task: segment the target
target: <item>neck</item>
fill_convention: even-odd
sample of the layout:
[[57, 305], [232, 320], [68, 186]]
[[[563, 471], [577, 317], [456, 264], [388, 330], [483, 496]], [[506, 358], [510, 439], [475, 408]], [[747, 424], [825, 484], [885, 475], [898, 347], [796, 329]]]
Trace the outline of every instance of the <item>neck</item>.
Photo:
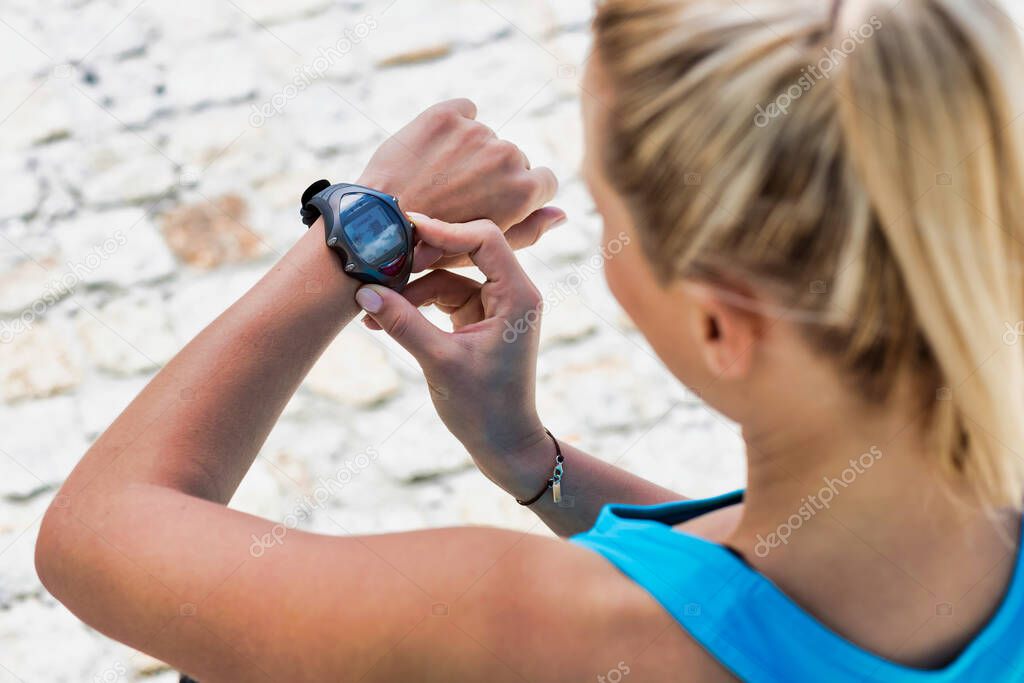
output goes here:
[[[987, 512], [939, 474], [920, 423], [894, 410], [865, 419], [852, 419], [852, 411], [817, 404], [803, 407], [800, 424], [792, 424], [789, 431], [762, 432], [745, 425], [744, 434], [748, 452], [748, 487], [740, 520], [733, 532], [721, 540], [740, 551], [746, 559], [796, 601], [849, 640], [910, 666], [942, 666], [961, 650], [997, 609], [1015, 570], [1020, 519], [1018, 514]], [[942, 607], [956, 611], [956, 620], [932, 620]], [[877, 615], [885, 613], [885, 624], [880, 626]], [[908, 632], [920, 636], [908, 643]]]
[[[998, 522], [978, 505], [968, 504], [969, 495], [941, 475], [929, 450], [927, 435], [919, 419], [908, 411], [886, 410], [868, 417], [852, 418], [852, 411], [825, 407], [803, 414], [801, 422], [788, 430], [744, 428], [748, 462], [748, 484], [742, 520], [733, 535], [733, 541], [754, 551], [753, 558], [766, 556], [766, 549], [784, 548], [789, 557], [835, 557], [869, 548], [878, 553], [900, 555], [928, 540], [942, 539], [931, 546], [948, 550], [952, 528], [963, 532], [960, 541], [975, 542], [989, 532], [1009, 529], [1005, 518]], [[1002, 542], [1017, 539], [1003, 535]]]

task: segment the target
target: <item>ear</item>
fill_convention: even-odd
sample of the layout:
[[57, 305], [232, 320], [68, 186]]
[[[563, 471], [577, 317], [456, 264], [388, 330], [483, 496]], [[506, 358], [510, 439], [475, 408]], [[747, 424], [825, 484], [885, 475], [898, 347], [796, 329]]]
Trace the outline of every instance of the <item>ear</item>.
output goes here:
[[691, 336], [710, 373], [721, 379], [740, 379], [748, 375], [753, 363], [753, 355], [763, 327], [763, 319], [748, 307], [741, 307], [738, 302], [746, 295], [724, 290], [704, 283], [689, 282], [684, 286], [689, 302]]

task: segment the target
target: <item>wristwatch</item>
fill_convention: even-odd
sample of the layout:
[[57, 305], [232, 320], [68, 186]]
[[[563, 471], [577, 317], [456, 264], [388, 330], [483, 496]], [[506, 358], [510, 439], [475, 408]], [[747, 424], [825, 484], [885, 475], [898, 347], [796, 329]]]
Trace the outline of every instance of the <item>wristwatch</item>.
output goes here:
[[350, 276], [365, 283], [378, 284], [400, 291], [407, 283], [412, 269], [413, 253], [413, 225], [400, 208], [396, 197], [367, 187], [355, 184], [332, 184], [325, 178], [310, 185], [302, 195], [300, 212], [303, 222], [308, 228], [322, 215], [324, 220], [326, 245], [341, 257], [344, 270]]

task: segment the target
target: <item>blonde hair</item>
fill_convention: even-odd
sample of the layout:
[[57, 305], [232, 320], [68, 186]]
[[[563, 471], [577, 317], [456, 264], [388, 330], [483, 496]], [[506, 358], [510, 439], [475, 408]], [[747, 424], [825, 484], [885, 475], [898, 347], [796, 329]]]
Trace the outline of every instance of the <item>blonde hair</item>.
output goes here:
[[809, 313], [816, 322], [802, 325], [813, 347], [832, 356], [866, 399], [884, 405], [900, 377], [912, 377], [934, 442], [935, 463], [955, 482], [966, 482], [980, 502], [997, 507], [1021, 507], [1024, 487], [1024, 351], [1003, 338], [1024, 317], [1021, 261], [1024, 141], [1015, 119], [1024, 108], [1016, 81], [1024, 71], [1019, 35], [1011, 20], [988, 0], [904, 0], [900, 3], [847, 0], [841, 7], [817, 0], [779, 0], [739, 5], [728, 0], [607, 0], [599, 5], [594, 24], [596, 51], [614, 93], [604, 160], [610, 177], [633, 211], [646, 255], [663, 278], [746, 279], [759, 284], [787, 309]]

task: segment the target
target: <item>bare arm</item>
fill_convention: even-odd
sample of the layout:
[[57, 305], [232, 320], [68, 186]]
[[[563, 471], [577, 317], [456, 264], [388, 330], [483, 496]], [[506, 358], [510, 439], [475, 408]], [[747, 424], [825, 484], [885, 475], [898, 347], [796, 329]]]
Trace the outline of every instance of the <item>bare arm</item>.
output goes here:
[[[554, 599], [542, 580], [567, 564], [575, 566], [578, 591], [570, 600], [573, 622], [586, 627], [603, 607], [587, 576], [606, 578], [615, 572], [586, 552], [552, 541], [492, 530], [459, 529], [339, 539], [289, 530], [285, 547], [256, 557], [251, 553], [252, 539], [270, 532], [275, 523], [224, 508], [286, 403], [319, 354], [356, 312], [355, 286], [323, 244], [322, 226], [315, 225], [260, 282], [181, 351], [155, 378], [87, 452], [56, 497], [44, 520], [37, 546], [37, 570], [48, 589], [82, 619], [108, 635], [173, 664], [203, 680], [395, 680], [402, 675], [427, 680], [468, 680], [487, 662], [498, 680], [520, 680], [494, 660], [494, 650], [544, 633], [535, 626]], [[488, 173], [508, 175], [510, 204], [493, 209], [503, 216], [509, 242], [529, 243], [553, 215], [532, 213], [553, 191], [539, 172], [531, 176], [509, 164], [507, 147], [494, 152], [493, 136], [478, 136], [478, 146], [444, 145], [445, 149], [480, 152], [466, 173], [477, 180]], [[424, 196], [387, 186], [398, 174], [363, 178], [363, 182], [398, 193], [413, 207], [427, 204]], [[548, 667], [530, 677], [547, 681], [570, 671], [529, 656], [524, 665]], [[467, 126], [446, 112], [443, 124], [428, 119], [426, 138], [437, 139], [439, 127]], [[427, 160], [418, 177], [436, 168], [457, 168], [459, 159]], [[588, 661], [587, 638], [559, 666]], [[430, 617], [465, 600], [451, 622], [434, 623]], [[542, 644], [520, 642], [525, 652], [540, 653]], [[462, 251], [439, 249], [449, 260]], [[463, 643], [451, 657], [453, 636]]]
[[[323, 245], [323, 226], [318, 221], [251, 291], [193, 340], [154, 379], [93, 446], [66, 483], [64, 495], [70, 496], [138, 482], [168, 485], [215, 502], [227, 503], [286, 403], [323, 350], [359, 310], [353, 299], [357, 284], [342, 272], [340, 264]], [[478, 212], [494, 213], [515, 247], [530, 243], [562, 212], [551, 208], [534, 211], [552, 198], [558, 182], [547, 168], [531, 169], [515, 145], [497, 139], [491, 130], [475, 121], [475, 107], [467, 100], [454, 100], [431, 108], [381, 146], [359, 182], [399, 195], [405, 208], [427, 207], [458, 220], [476, 218]], [[443, 186], [431, 181], [440, 172], [449, 181]], [[297, 219], [292, 231], [303, 229]]]
[[356, 282], [344, 274], [338, 261], [323, 247], [323, 223], [318, 221], [256, 285], [178, 353], [92, 446], [64, 484], [59, 501], [80, 505], [91, 504], [133, 485], [163, 486], [221, 504], [230, 499], [286, 403], [316, 359], [358, 309], [353, 299]]
[[[589, 530], [593, 525], [602, 507], [609, 503], [648, 505], [685, 499], [681, 495], [605, 462], [574, 447], [563, 441], [559, 441], [565, 460], [565, 477], [561, 486], [562, 500], [556, 504], [550, 489], [529, 507], [550, 528], [560, 536], [569, 536]], [[537, 494], [551, 474], [555, 455], [554, 446], [550, 438], [546, 437], [508, 457], [514, 464], [502, 478], [499, 485], [519, 500], [529, 500]]]

